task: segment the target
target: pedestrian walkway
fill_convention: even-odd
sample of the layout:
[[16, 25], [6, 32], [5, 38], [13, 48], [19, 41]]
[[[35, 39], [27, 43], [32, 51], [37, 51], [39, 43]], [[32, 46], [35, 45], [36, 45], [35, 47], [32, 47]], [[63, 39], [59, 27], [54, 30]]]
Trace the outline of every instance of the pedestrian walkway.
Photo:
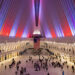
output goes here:
[[[20, 60], [21, 61], [20, 68], [17, 75], [21, 75], [20, 74], [21, 67], [26, 67], [27, 71], [25, 71], [27, 72], [22, 75], [26, 75], [26, 73], [29, 73], [31, 75], [47, 75], [48, 72], [51, 74], [49, 75], [62, 75], [62, 72], [64, 70], [64, 75], [75, 75], [75, 73], [72, 72], [71, 68], [67, 69], [65, 65], [63, 69], [63, 70], [62, 69], [58, 67], [54, 68], [53, 66], [49, 66], [48, 71], [47, 71], [45, 71], [45, 70], [41, 68], [40, 71], [35, 71], [34, 66], [33, 67], [34, 63], [33, 65], [31, 61], [29, 61], [29, 56], [27, 56], [23, 55], [25, 56], [16, 57], [15, 60], [17, 62]], [[0, 63], [0, 75], [15, 75], [16, 67], [17, 66], [15, 66], [10, 69], [8, 66], [11, 62], [11, 60], [4, 62], [2, 66]], [[32, 58], [34, 62], [38, 62], [37, 61], [39, 57], [37, 56], [33, 56], [32, 54]], [[7, 65], [6, 71], [5, 69], [5, 65]], [[43, 56], [46, 58], [47, 58], [47, 56]], [[42, 58], [42, 57], [41, 56], [41, 58]], [[26, 63], [26, 61], [27, 61], [27, 62]], [[49, 63], [48, 62], [48, 64], [49, 64]]]

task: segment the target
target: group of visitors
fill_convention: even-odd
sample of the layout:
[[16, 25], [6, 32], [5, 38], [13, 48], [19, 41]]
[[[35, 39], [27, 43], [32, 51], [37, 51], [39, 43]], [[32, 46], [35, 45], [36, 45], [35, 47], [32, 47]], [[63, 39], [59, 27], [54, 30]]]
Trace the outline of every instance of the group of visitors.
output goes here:
[[[46, 58], [43, 56], [38, 55], [38, 59], [34, 60], [32, 56], [29, 56], [27, 60], [25, 60], [25, 65], [27, 63], [31, 63], [31, 65], [32, 65], [35, 72], [41, 72], [39, 71], [44, 70], [46, 73], [46, 75], [51, 75], [49, 69], [52, 65], [53, 68], [57, 68], [57, 67], [61, 69], [62, 71], [62, 75], [64, 75], [65, 71], [64, 70], [64, 66], [65, 64], [68, 70], [69, 66], [68, 67], [67, 62], [65, 62], [61, 64], [61, 62], [59, 61], [55, 61], [58, 59], [50, 57]], [[12, 59], [12, 63], [8, 65], [10, 66], [9, 67], [11, 70], [14, 66], [15, 68], [16, 66], [15, 75], [31, 75], [30, 71], [29, 73], [28, 71], [28, 67], [26, 66], [22, 66], [22, 61], [21, 60], [17, 61], [14, 59]], [[75, 74], [75, 68], [73, 65], [72, 68], [72, 70]], [[7, 67], [5, 64], [5, 69], [6, 71]], [[34, 55], [34, 57], [35, 57], [35, 56]], [[42, 58], [41, 59], [41, 57], [42, 57]]]

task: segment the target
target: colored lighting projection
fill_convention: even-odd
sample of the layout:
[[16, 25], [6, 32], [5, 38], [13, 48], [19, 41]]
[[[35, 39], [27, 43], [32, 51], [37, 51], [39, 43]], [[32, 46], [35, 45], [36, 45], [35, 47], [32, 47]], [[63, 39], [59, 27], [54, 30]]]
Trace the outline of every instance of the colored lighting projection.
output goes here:
[[[41, 16], [41, 22], [42, 26], [40, 27], [42, 27], [43, 35], [45, 35], [46, 38], [52, 38], [52, 36], [49, 28], [43, 15], [42, 13]], [[42, 10], [41, 9], [41, 11], [42, 11]], [[44, 26], [43, 27], [43, 25], [44, 25]]]
[[10, 6], [10, 1], [6, 0], [8, 1], [2, 0], [0, 0], [0, 19], [1, 17], [0, 22], [0, 31], [1, 31], [2, 26], [6, 18], [9, 6]]
[[[64, 12], [66, 16], [69, 26], [71, 30], [73, 37], [75, 34], [75, 26], [72, 24], [75, 23], [71, 20], [74, 20], [72, 18], [72, 14], [68, 5], [69, 3], [66, 2], [66, 0], [63, 0], [63, 3], [61, 4], [63, 7]], [[62, 1], [61, 0], [61, 2], [62, 2]]]
[[[66, 37], [75, 36], [75, 10], [74, 1], [72, 0], [42, 0], [42, 9], [41, 14], [44, 14], [40, 17], [42, 17], [41, 19], [42, 21], [41, 22], [42, 28], [44, 26], [45, 27], [46, 25], [47, 29], [47, 30], [45, 29], [43, 29], [47, 31], [48, 29], [49, 34], [50, 32], [52, 36], [52, 38], [62, 37]], [[46, 38], [50, 37], [48, 36], [46, 36]], [[46, 33], [44, 34], [46, 35]], [[43, 23], [44, 22], [46, 23]]]
[[[53, 25], [55, 32], [54, 30], [56, 37], [64, 37], [63, 30], [62, 32], [61, 24], [59, 20], [59, 17], [57, 16], [59, 16], [57, 12], [55, 11], [57, 11], [55, 7], [56, 7], [54, 2], [52, 5], [53, 8], [51, 10], [52, 12], [50, 14], [51, 20], [52, 21], [48, 23], [51, 23]], [[52, 32], [52, 34], [53, 34], [53, 33]], [[54, 36], [53, 35], [53, 37], [54, 37]]]
[[[58, 9], [60, 21], [63, 32], [65, 37], [68, 36], [72, 36], [72, 33], [70, 28], [65, 14], [62, 6], [60, 2], [60, 0], [59, 1], [57, 8], [58, 7], [57, 11]], [[62, 9], [61, 10], [61, 8], [62, 8]]]
[[32, 9], [29, 17], [24, 28], [23, 33], [21, 37], [24, 38], [31, 38], [32, 34], [32, 32], [33, 26], [29, 24], [31, 23], [34, 24], [34, 16], [35, 18], [34, 11], [34, 1], [32, 0]]
[[[32, 0], [4, 0], [0, 9], [0, 35], [4, 36], [15, 37], [23, 38], [27, 38], [30, 32], [30, 36], [32, 32], [33, 27], [32, 29], [33, 25], [32, 27], [33, 23], [32, 20], [33, 22], [33, 16], [30, 16], [33, 14], [32, 11], [33, 8], [31, 7], [33, 7]], [[1, 0], [0, 1], [1, 3]]]
[[0, 35], [2, 36], [17, 37], [22, 38], [26, 38], [31, 37], [33, 33], [34, 26], [36, 23], [36, 26], [40, 25], [40, 28], [42, 32], [41, 31], [42, 36], [44, 34], [46, 38], [50, 38], [65, 37], [75, 36], [75, 0], [0, 0]]
[[[23, 10], [20, 22], [18, 26], [17, 32], [16, 33], [16, 37], [20, 37], [21, 39], [25, 26], [26, 28], [27, 23], [30, 19], [30, 15], [33, 15], [31, 14], [32, 12], [32, 6], [33, 8], [32, 4], [32, 0], [31, 1], [29, 0], [24, 0], [23, 6], [24, 4], [23, 9]], [[29, 25], [32, 26], [32, 23], [30, 21]], [[28, 29], [29, 32], [31, 29]]]
[[31, 19], [29, 20], [28, 21], [24, 29], [22, 36], [22, 38], [27, 38], [28, 36], [28, 39], [30, 35], [29, 32], [29, 27], [30, 23], [29, 25]]
[[35, 16], [36, 26], [38, 26], [39, 18], [39, 10], [40, 4], [40, 0], [34, 0], [35, 10]]
[[10, 33], [9, 37], [15, 37], [17, 30], [20, 19], [22, 14], [21, 13], [23, 12], [20, 11], [16, 18], [12, 28]]
[[1, 0], [0, 3], [0, 10], [3, 4], [4, 0]]
[[[1, 31], [2, 35], [7, 36], [9, 36], [11, 30], [16, 17], [16, 15], [18, 12], [19, 7], [18, 3], [15, 3], [18, 1], [13, 2], [15, 1], [11, 1], [11, 4], [9, 9], [8, 10], [7, 16], [4, 23], [2, 29], [2, 33]], [[16, 5], [17, 5], [17, 6], [16, 7]], [[14, 8], [14, 9], [13, 10], [13, 8]]]

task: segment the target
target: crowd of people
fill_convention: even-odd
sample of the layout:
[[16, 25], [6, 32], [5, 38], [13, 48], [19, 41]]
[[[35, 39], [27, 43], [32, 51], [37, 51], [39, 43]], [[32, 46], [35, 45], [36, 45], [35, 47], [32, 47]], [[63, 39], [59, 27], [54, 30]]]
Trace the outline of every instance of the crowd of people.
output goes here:
[[[56, 68], [57, 67], [61, 69], [62, 70], [61, 74], [62, 72], [62, 75], [66, 75], [65, 74], [63, 67], [64, 69], [64, 65], [67, 65], [67, 70], [69, 67], [67, 64], [67, 62], [65, 62], [61, 64], [61, 62], [59, 61], [54, 61], [58, 59], [57, 58], [53, 58], [51, 57], [45, 58], [43, 55], [41, 59], [40, 55], [38, 55], [38, 59], [35, 61], [32, 56], [29, 56], [27, 60], [25, 60], [25, 64], [29, 62], [30, 62], [34, 69], [34, 71], [38, 71], [37, 72], [42, 70], [42, 69], [48, 73], [45, 75], [51, 75], [48, 69], [52, 66], [52, 67]], [[21, 60], [17, 61], [14, 59], [12, 59], [12, 63], [10, 65], [9, 63], [9, 68], [12, 69], [14, 67], [16, 67], [15, 73], [13, 74], [18, 75], [20, 74], [21, 75], [31, 75], [31, 73], [26, 70], [28, 69], [27, 66], [21, 66], [22, 62]], [[72, 68], [73, 73], [75, 73], [75, 68], [73, 65]], [[7, 67], [5, 64], [5, 69], [6, 71]], [[34, 55], [34, 57], [35, 57], [35, 56]]]

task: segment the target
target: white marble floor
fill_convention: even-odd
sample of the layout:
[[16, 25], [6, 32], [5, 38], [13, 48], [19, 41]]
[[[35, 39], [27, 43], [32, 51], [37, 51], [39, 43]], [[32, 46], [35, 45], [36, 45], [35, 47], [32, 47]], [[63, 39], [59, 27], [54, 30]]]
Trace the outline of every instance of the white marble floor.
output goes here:
[[[29, 56], [21, 56], [16, 58], [15, 57], [16, 62], [20, 60], [21, 60], [22, 64], [21, 62], [20, 69], [22, 67], [26, 67], [27, 69], [27, 73], [29, 73], [31, 75], [47, 75], [47, 74], [49, 71], [50, 75], [62, 75], [62, 69], [58, 68], [55, 68], [51, 66], [50, 65], [48, 71], [47, 71], [46, 71], [42, 69], [39, 71], [35, 71], [34, 68], [33, 64], [31, 62], [27, 62], [26, 64], [26, 59], [27, 61]], [[12, 62], [11, 61], [10, 59], [9, 61], [3, 62], [3, 65], [0, 64], [0, 75], [15, 75], [16, 67], [15, 65], [12, 69], [9, 69], [8, 65]], [[64, 70], [63, 68], [65, 75], [75, 75], [75, 72], [73, 73], [70, 67], [68, 70], [66, 66], [64, 66]], [[37, 61], [38, 57], [39, 56], [32, 56], [32, 57], [35, 63]], [[7, 65], [7, 69], [5, 71], [5, 67], [3, 66]], [[18, 75], [20, 75], [19, 71], [18, 70]], [[24, 75], [25, 75], [25, 74], [24, 73]]]

